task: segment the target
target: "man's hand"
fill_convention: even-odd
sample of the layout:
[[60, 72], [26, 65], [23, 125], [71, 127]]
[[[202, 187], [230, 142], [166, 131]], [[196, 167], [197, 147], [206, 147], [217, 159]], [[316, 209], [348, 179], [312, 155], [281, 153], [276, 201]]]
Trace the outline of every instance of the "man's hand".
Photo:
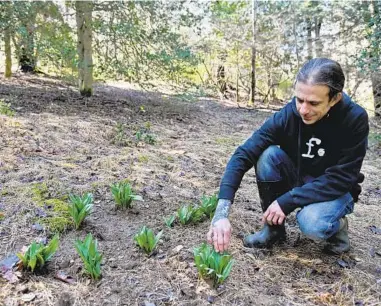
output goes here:
[[277, 201], [274, 201], [267, 209], [264, 214], [262, 219], [263, 223], [267, 223], [266, 222], [270, 225], [281, 225], [284, 221], [286, 217], [286, 216], [279, 205]]
[[212, 224], [208, 233], [207, 234], [207, 241], [214, 246], [215, 251], [220, 252], [226, 251], [228, 249], [231, 237], [231, 234], [232, 230], [230, 222], [227, 218], [224, 218], [217, 221], [213, 224]]

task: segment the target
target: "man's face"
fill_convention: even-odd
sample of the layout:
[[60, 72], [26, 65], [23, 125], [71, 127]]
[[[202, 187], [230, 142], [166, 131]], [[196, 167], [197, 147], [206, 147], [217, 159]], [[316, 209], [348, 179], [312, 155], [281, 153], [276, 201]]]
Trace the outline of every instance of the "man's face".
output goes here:
[[296, 104], [297, 110], [301, 117], [304, 123], [310, 125], [315, 123], [325, 116], [328, 112], [335, 104], [341, 100], [342, 95], [343, 94], [339, 93], [329, 101], [329, 87], [324, 85], [308, 85], [304, 83], [297, 82], [295, 86], [295, 90]]

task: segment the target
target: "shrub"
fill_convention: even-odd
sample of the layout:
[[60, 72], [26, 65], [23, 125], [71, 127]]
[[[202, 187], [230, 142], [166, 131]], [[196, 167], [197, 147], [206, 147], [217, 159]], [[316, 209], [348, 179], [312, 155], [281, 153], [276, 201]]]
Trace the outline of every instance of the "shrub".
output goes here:
[[0, 99], [0, 114], [6, 115], [7, 116], [12, 117], [14, 116], [14, 112], [11, 108], [11, 104], [9, 103], [4, 102], [4, 100], [2, 99]]
[[125, 125], [119, 122], [117, 122], [115, 128], [114, 134], [115, 132], [115, 134], [111, 142], [116, 145], [121, 146], [126, 146], [128, 145], [130, 141], [129, 141], [125, 132]]
[[144, 127], [140, 127], [139, 129], [135, 134], [135, 138], [137, 142], [143, 141], [148, 144], [154, 145], [157, 141], [156, 136], [155, 134], [151, 133], [151, 124], [148, 122], [147, 122]]

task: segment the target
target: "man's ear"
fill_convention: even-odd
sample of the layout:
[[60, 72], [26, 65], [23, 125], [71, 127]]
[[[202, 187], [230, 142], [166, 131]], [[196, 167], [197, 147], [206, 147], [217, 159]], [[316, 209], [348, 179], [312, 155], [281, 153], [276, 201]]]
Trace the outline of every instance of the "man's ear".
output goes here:
[[330, 107], [332, 107], [340, 101], [341, 101], [342, 97], [342, 93], [340, 92], [338, 93], [333, 97], [329, 103]]

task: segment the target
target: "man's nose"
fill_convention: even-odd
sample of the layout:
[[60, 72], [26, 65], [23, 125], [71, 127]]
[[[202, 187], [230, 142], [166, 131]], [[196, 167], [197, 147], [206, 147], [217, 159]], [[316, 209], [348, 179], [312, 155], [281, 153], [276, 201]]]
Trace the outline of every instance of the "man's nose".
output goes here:
[[305, 103], [302, 103], [300, 109], [300, 113], [303, 115], [305, 115], [309, 113], [309, 109], [307, 103], [303, 102]]

